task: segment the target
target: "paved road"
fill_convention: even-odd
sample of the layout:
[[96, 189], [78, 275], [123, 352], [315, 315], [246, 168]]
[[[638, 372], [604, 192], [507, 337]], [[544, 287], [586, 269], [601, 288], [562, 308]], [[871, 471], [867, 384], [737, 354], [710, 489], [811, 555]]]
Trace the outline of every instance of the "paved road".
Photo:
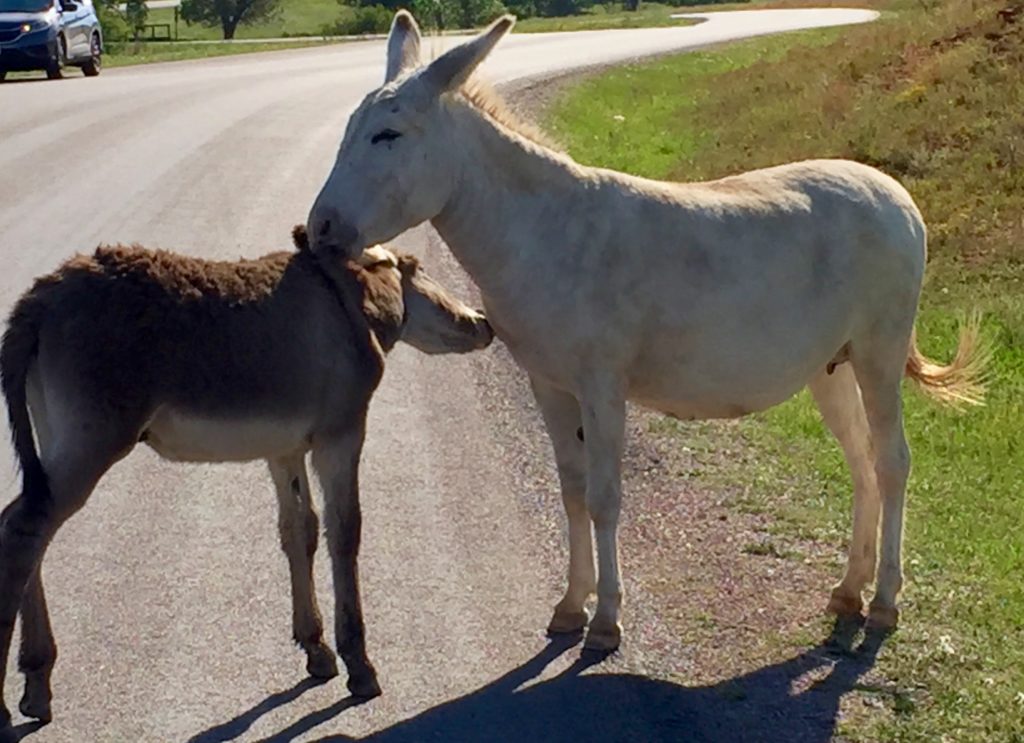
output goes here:
[[[404, 347], [395, 351], [374, 406], [363, 472], [366, 533], [362, 566], [370, 652], [381, 674], [385, 696], [348, 710], [340, 680], [316, 688], [303, 682], [303, 656], [291, 646], [286, 564], [276, 545], [274, 497], [262, 465], [191, 467], [166, 464], [141, 448], [107, 475], [83, 512], [64, 528], [47, 556], [45, 572], [60, 655], [54, 679], [56, 721], [31, 735], [30, 741], [337, 740], [569, 739], [597, 733], [598, 738], [679, 739], [681, 719], [657, 706], [666, 690], [641, 678], [620, 689], [609, 675], [573, 687], [576, 653], [547, 647], [541, 633], [561, 584], [564, 557], [557, 495], [528, 488], [522, 470], [547, 452], [516, 443], [536, 434], [536, 419], [522, 399], [522, 384], [499, 347], [471, 358], [430, 359]], [[226, 259], [286, 247], [290, 225], [302, 220], [329, 168], [349, 111], [382, 76], [383, 43], [366, 43], [108, 71], [99, 78], [0, 85], [0, 308], [4, 313], [35, 276], [102, 240], [136, 241]], [[870, 20], [870, 12], [831, 10], [725, 13], [688, 28], [518, 36], [506, 41], [485, 68], [499, 82], [756, 34]], [[470, 287], [430, 232], [422, 228], [399, 240], [466, 294]], [[0, 450], [0, 477], [7, 501], [18, 487], [8, 450]], [[321, 606], [333, 615], [323, 558], [317, 572]], [[636, 635], [626, 659], [658, 655]], [[8, 676], [7, 701], [13, 709], [20, 694], [20, 676]], [[542, 458], [539, 470], [550, 483], [551, 466]]]

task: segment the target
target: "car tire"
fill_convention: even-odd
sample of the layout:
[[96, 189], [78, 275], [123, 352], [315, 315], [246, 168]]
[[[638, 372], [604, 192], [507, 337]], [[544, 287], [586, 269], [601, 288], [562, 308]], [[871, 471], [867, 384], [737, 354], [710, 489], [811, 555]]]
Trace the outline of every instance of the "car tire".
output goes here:
[[4, 82], [5, 78], [6, 78], [7, 72], [5, 71], [0, 70], [0, 82]]
[[46, 70], [47, 78], [53, 80], [63, 78], [63, 68], [65, 64], [66, 56], [66, 42], [63, 36], [59, 36], [58, 41], [57, 48], [55, 56], [48, 63]]
[[83, 74], [88, 77], [99, 76], [102, 66], [102, 49], [99, 34], [93, 32], [90, 44], [90, 58], [82, 67]]

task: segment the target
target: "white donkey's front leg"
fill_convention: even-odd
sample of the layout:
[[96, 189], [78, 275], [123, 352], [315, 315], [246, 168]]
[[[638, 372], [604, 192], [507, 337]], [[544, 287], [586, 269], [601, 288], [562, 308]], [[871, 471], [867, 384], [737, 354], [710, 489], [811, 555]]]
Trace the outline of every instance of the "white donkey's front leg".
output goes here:
[[625, 423], [625, 400], [621, 385], [609, 380], [598, 384], [589, 385], [583, 391], [580, 402], [587, 464], [586, 498], [596, 537], [598, 560], [598, 602], [595, 615], [590, 624], [585, 642], [587, 649], [614, 650], [620, 644], [621, 632], [619, 616], [622, 599], [622, 589], [618, 565], [617, 527], [621, 501], [621, 472]]
[[584, 606], [587, 599], [597, 589], [590, 518], [586, 501], [586, 476], [584, 447], [582, 439], [582, 422], [579, 403], [573, 395], [554, 388], [531, 376], [531, 383], [535, 398], [541, 410], [554, 451], [560, 482], [563, 504], [567, 513], [569, 552], [568, 586], [564, 597], [556, 606], [548, 630], [552, 634], [577, 632], [586, 627], [588, 619]]

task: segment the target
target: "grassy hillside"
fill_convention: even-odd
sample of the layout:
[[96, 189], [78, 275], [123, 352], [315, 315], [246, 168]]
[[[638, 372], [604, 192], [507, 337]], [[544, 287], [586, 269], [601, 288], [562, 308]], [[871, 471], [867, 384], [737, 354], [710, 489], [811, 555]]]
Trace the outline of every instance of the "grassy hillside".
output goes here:
[[[550, 126], [579, 160], [656, 177], [702, 179], [807, 157], [842, 156], [873, 164], [900, 179], [916, 198], [930, 228], [930, 262], [919, 322], [921, 345], [933, 357], [950, 358], [958, 322], [975, 307], [985, 311], [984, 329], [996, 348], [988, 406], [960, 414], [936, 407], [907, 386], [907, 426], [914, 457], [906, 527], [906, 585], [902, 628], [886, 645], [876, 670], [882, 680], [865, 685], [847, 698], [839, 732], [854, 740], [1024, 741], [1024, 147], [1024, 7], [1019, 0], [896, 0], [871, 4], [887, 12], [877, 24], [760, 40], [617, 70], [573, 89], [551, 114]], [[849, 536], [850, 484], [842, 459], [806, 394], [768, 413], [733, 425], [675, 426], [680, 436], [742, 437], [748, 454], [732, 467], [705, 473], [714, 487], [735, 489], [735, 506], [776, 514], [777, 539], [809, 535], [841, 550]], [[838, 578], [840, 561], [828, 567]]]

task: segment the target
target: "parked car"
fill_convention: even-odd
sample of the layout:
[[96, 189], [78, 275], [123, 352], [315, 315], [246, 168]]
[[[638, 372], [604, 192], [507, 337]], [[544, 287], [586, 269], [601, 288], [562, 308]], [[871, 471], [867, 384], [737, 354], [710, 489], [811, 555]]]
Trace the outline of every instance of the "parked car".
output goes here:
[[66, 66], [79, 66], [87, 77], [100, 74], [103, 45], [102, 31], [92, 0], [0, 0], [0, 82], [12, 71], [44, 70], [50, 79], [60, 79]]

